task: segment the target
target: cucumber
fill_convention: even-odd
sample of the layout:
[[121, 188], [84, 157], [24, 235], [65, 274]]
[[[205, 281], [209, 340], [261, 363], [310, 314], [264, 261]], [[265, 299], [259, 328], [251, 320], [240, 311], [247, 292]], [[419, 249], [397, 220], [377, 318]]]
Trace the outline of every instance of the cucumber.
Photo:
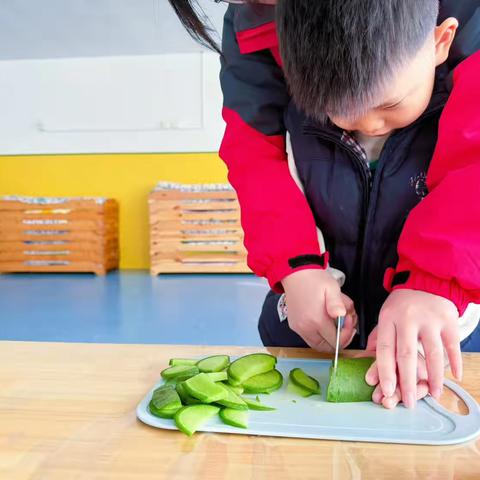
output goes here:
[[265, 411], [271, 411], [276, 410], [275, 408], [262, 404], [260, 401], [253, 399], [245, 397], [241, 397], [242, 399], [246, 404], [250, 410]]
[[228, 384], [224, 384], [228, 387], [235, 393], [238, 395], [240, 395], [244, 392], [244, 388], [241, 386], [235, 386]]
[[223, 422], [228, 425], [239, 428], [248, 428], [248, 411], [234, 410], [235, 409], [225, 408], [220, 411], [219, 415]]
[[205, 373], [218, 372], [223, 370], [229, 365], [230, 361], [229, 357], [226, 355], [216, 355], [214, 356], [207, 357], [197, 362], [197, 366], [200, 371], [201, 372]]
[[300, 388], [308, 391], [312, 394], [320, 394], [321, 390], [319, 382], [314, 378], [306, 374], [303, 370], [299, 368], [294, 368], [296, 369], [291, 370], [289, 376], [290, 381], [295, 385]]
[[277, 390], [282, 386], [283, 382], [283, 378], [281, 373], [277, 370], [271, 370], [271, 371], [261, 374], [255, 376], [248, 379], [243, 385], [245, 393], [270, 393]]
[[225, 398], [228, 396], [228, 392], [220, 383], [216, 383], [205, 373], [200, 373], [184, 382], [185, 389], [190, 395], [204, 403], [209, 403], [216, 402]]
[[187, 359], [177, 358], [173, 358], [169, 360], [169, 364], [170, 366], [174, 366], [185, 365], [194, 366], [197, 364], [198, 360], [194, 359]]
[[176, 384], [176, 390], [183, 404], [188, 405], [198, 404], [202, 402], [199, 400], [195, 398], [190, 395], [189, 394], [185, 387], [184, 382], [181, 382]]
[[215, 382], [219, 382], [224, 381], [228, 379], [228, 375], [226, 371], [222, 371], [218, 372], [214, 372], [208, 373], [205, 374]]
[[219, 412], [220, 408], [212, 405], [201, 405], [186, 406], [177, 411], [174, 418], [176, 426], [184, 433], [189, 436], [193, 435], [200, 427]]
[[174, 388], [170, 386], [161, 386], [154, 391], [149, 405], [149, 410], [154, 415], [163, 418], [173, 418], [175, 414], [182, 406], [180, 397]]
[[365, 380], [366, 373], [374, 361], [374, 358], [357, 358], [343, 359], [338, 359], [336, 376], [333, 375], [333, 363], [330, 369], [330, 379], [327, 390], [327, 401], [339, 403], [344, 402], [356, 402], [371, 401], [373, 392], [375, 387], [368, 385]]
[[233, 409], [240, 410], [248, 410], [248, 407], [245, 401], [239, 396], [235, 393], [227, 386], [220, 384], [221, 388], [225, 388], [227, 392], [227, 396], [223, 399], [217, 401], [216, 403], [222, 406]]
[[302, 397], [308, 397], [313, 395], [313, 393], [309, 390], [304, 388], [297, 385], [291, 381], [289, 381], [287, 388], [289, 392]]
[[274, 369], [277, 361], [275, 357], [271, 355], [263, 353], [257, 353], [244, 356], [236, 360], [229, 366], [228, 371], [229, 378], [233, 380], [234, 382], [242, 384], [251, 377], [268, 372]]
[[183, 365], [176, 365], [178, 366], [173, 366], [166, 369], [161, 372], [161, 376], [166, 380], [173, 380], [178, 378], [182, 378], [182, 381], [199, 373], [199, 369], [195, 366]]

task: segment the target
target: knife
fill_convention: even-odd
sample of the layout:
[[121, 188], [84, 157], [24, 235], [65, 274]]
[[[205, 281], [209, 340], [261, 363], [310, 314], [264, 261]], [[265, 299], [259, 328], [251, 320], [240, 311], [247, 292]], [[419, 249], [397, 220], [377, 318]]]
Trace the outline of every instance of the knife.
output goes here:
[[336, 323], [337, 325], [336, 340], [335, 355], [333, 368], [333, 372], [334, 378], [336, 375], [337, 368], [338, 362], [338, 358], [340, 343], [340, 334], [341, 330], [343, 327], [345, 319], [345, 316], [338, 316], [337, 319]]

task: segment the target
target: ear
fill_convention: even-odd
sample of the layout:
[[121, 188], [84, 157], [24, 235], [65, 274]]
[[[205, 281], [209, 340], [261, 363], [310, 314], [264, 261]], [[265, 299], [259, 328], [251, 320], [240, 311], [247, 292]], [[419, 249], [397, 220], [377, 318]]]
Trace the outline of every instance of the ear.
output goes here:
[[459, 23], [457, 19], [450, 17], [443, 21], [440, 25], [435, 28], [435, 48], [436, 66], [440, 65], [446, 61], [449, 55], [449, 52], [457, 31]]

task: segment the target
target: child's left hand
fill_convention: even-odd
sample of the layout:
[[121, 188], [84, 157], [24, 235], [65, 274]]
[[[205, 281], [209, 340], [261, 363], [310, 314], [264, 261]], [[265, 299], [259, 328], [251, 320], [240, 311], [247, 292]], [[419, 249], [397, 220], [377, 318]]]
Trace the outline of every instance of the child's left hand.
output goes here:
[[[444, 348], [447, 353], [453, 375], [459, 381], [462, 376], [462, 364], [458, 328], [459, 315], [455, 305], [448, 299], [422, 291], [404, 289], [392, 291], [383, 306], [379, 317], [376, 344], [376, 354], [379, 382], [382, 394], [386, 397], [393, 397], [401, 392], [401, 399], [408, 408], [415, 407], [417, 397], [418, 343], [422, 344], [425, 355], [426, 370], [428, 381], [428, 390], [433, 397], [438, 398], [442, 392], [444, 373]], [[419, 384], [419, 389], [424, 389], [425, 385]]]

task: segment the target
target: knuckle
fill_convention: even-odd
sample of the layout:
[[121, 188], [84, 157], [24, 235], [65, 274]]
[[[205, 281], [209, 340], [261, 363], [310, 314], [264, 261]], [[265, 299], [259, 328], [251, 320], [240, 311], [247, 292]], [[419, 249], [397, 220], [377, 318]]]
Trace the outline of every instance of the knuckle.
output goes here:
[[407, 359], [411, 359], [417, 356], [417, 350], [411, 346], [405, 345], [407, 346], [402, 346], [398, 348], [397, 354], [397, 358], [404, 360]]

